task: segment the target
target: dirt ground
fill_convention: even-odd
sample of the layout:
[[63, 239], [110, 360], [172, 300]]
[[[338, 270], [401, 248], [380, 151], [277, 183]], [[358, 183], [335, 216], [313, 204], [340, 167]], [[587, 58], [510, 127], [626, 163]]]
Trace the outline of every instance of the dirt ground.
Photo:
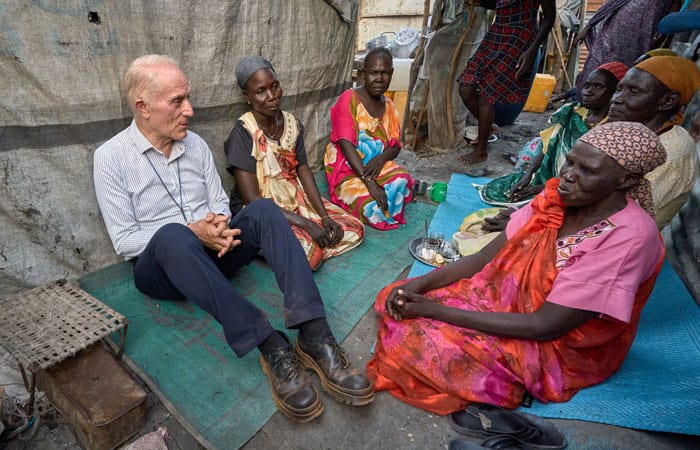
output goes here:
[[[278, 449], [446, 449], [450, 439], [460, 436], [450, 429], [445, 418], [411, 407], [394, 399], [386, 393], [379, 393], [374, 403], [368, 406], [355, 408], [339, 404], [324, 397], [325, 411], [319, 419], [304, 425], [291, 424], [278, 412], [243, 448], [247, 450]], [[406, 148], [399, 157], [399, 162], [409, 169], [415, 178], [430, 181], [448, 181], [453, 171], [475, 175], [498, 176], [513, 170], [502, 154], [509, 152], [517, 153], [518, 149], [546, 125], [550, 111], [544, 114], [523, 113], [514, 125], [500, 128], [498, 140], [489, 147], [489, 161], [468, 169], [459, 163], [458, 157], [470, 150], [463, 144], [456, 149], [444, 149], [437, 151], [420, 148], [417, 154]], [[567, 436], [570, 449], [624, 449], [633, 448], [637, 450], [700, 448], [700, 438], [673, 434], [646, 432], [580, 421], [554, 420], [554, 424]], [[0, 447], [8, 450], [83, 449], [65, 419], [46, 404], [43, 421], [31, 439], [0, 443]], [[148, 419], [139, 436], [149, 433], [160, 427], [166, 427], [168, 431], [167, 443], [169, 450], [194, 450], [203, 448], [154, 394], [149, 391], [148, 404]], [[354, 364], [362, 367], [367, 362], [376, 333], [374, 312], [369, 310], [342, 344]], [[21, 379], [7, 356], [0, 353], [0, 387], [10, 388], [18, 396], [22, 395]], [[431, 201], [421, 197], [418, 201]]]

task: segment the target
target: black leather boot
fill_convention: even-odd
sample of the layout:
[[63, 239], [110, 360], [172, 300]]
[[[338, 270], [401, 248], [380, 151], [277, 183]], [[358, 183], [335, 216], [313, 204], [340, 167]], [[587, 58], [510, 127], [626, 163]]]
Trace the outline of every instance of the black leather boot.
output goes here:
[[305, 343], [299, 335], [296, 342], [295, 350], [304, 366], [316, 372], [320, 379], [324, 390], [335, 399], [343, 403], [359, 406], [371, 403], [374, 399], [373, 387], [365, 374], [350, 365], [342, 350], [332, 337], [319, 342]]
[[[311, 379], [290, 344], [290, 345], [278, 349], [266, 356], [261, 355], [260, 360], [262, 368], [269, 380], [272, 398], [277, 408], [291, 421], [301, 423], [310, 421], [322, 414], [323, 406], [320, 396], [313, 384]], [[281, 334], [289, 341], [288, 336]]]

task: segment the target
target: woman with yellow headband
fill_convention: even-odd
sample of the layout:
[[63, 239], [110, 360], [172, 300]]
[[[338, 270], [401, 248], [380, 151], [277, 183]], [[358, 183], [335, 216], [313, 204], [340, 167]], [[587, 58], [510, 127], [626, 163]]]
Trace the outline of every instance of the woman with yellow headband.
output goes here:
[[633, 341], [642, 309], [648, 298], [664, 258], [664, 247], [651, 215], [649, 184], [642, 177], [665, 161], [665, 152], [655, 133], [639, 123], [619, 122], [601, 125], [586, 133], [567, 155], [561, 177], [549, 180], [544, 190], [531, 203], [513, 214], [506, 231], [475, 255], [469, 256], [419, 278], [395, 283], [380, 291], [374, 307], [379, 316], [378, 337], [374, 357], [368, 365], [368, 375], [375, 381], [375, 390], [387, 390], [400, 400], [438, 414], [450, 414], [454, 429], [465, 431], [463, 407], [475, 403], [515, 409], [527, 393], [544, 402], [566, 402], [581, 389], [604, 381], [620, 367]]
[[700, 72], [694, 62], [676, 56], [653, 56], [639, 63], [629, 70], [618, 84], [617, 91], [612, 97], [608, 115], [609, 121], [629, 121], [640, 122], [656, 132], [667, 153], [667, 162], [646, 176], [651, 183], [653, 200], [657, 212], [656, 219], [659, 229], [663, 228], [673, 217], [685, 202], [696, 181], [698, 174], [697, 152], [695, 143], [686, 130], [680, 126], [683, 119], [683, 108], [690, 100], [700, 85]]

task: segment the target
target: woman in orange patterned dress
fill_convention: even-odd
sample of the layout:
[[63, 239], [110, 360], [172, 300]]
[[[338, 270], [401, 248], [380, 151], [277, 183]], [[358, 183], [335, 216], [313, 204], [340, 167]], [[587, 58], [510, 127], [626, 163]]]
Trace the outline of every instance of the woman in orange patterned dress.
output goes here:
[[567, 155], [561, 178], [549, 179], [543, 192], [527, 206], [514, 213], [505, 231], [481, 251], [421, 277], [387, 286], [378, 296], [374, 307], [379, 315], [378, 336], [374, 357], [368, 365], [368, 374], [375, 383], [375, 390], [387, 390], [401, 401], [440, 414], [454, 413], [471, 403], [484, 403], [507, 408], [517, 408], [526, 392], [542, 401], [567, 402], [579, 389], [602, 382], [620, 367], [633, 341], [642, 309], [649, 297], [664, 256], [664, 247], [654, 221], [650, 187], [643, 175], [663, 163], [667, 155], [654, 132], [639, 123], [617, 122], [598, 126], [584, 135]]
[[358, 88], [345, 91], [331, 109], [331, 126], [330, 143], [327, 148], [324, 161], [330, 192], [331, 201], [357, 217], [370, 226], [382, 230], [396, 229], [400, 224], [405, 224], [404, 207], [411, 200], [413, 181], [408, 172], [393, 161], [401, 150], [399, 116], [394, 103], [384, 95], [390, 84], [393, 71], [393, 62], [391, 52], [381, 47], [370, 51], [365, 58], [363, 73], [364, 84]]

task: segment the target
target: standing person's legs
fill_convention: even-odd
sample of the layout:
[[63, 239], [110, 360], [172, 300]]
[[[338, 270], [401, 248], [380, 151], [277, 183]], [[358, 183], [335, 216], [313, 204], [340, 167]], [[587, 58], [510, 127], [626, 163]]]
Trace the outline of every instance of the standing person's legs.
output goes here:
[[479, 117], [478, 86], [475, 84], [468, 85], [459, 85], [459, 94], [463, 103], [474, 118], [478, 121]]
[[472, 164], [487, 160], [487, 151], [488, 141], [493, 132], [493, 128], [495, 115], [495, 106], [482, 96], [480, 96], [478, 101], [479, 105], [478, 142], [475, 146], [472, 155], [474, 156], [467, 161], [462, 160], [467, 164]]
[[474, 145], [473, 151], [461, 157], [460, 160], [464, 165], [471, 165], [486, 161], [488, 154], [488, 141], [493, 131], [493, 123], [495, 115], [495, 106], [481, 96], [478, 99], [479, 111], [478, 132], [478, 136]]

